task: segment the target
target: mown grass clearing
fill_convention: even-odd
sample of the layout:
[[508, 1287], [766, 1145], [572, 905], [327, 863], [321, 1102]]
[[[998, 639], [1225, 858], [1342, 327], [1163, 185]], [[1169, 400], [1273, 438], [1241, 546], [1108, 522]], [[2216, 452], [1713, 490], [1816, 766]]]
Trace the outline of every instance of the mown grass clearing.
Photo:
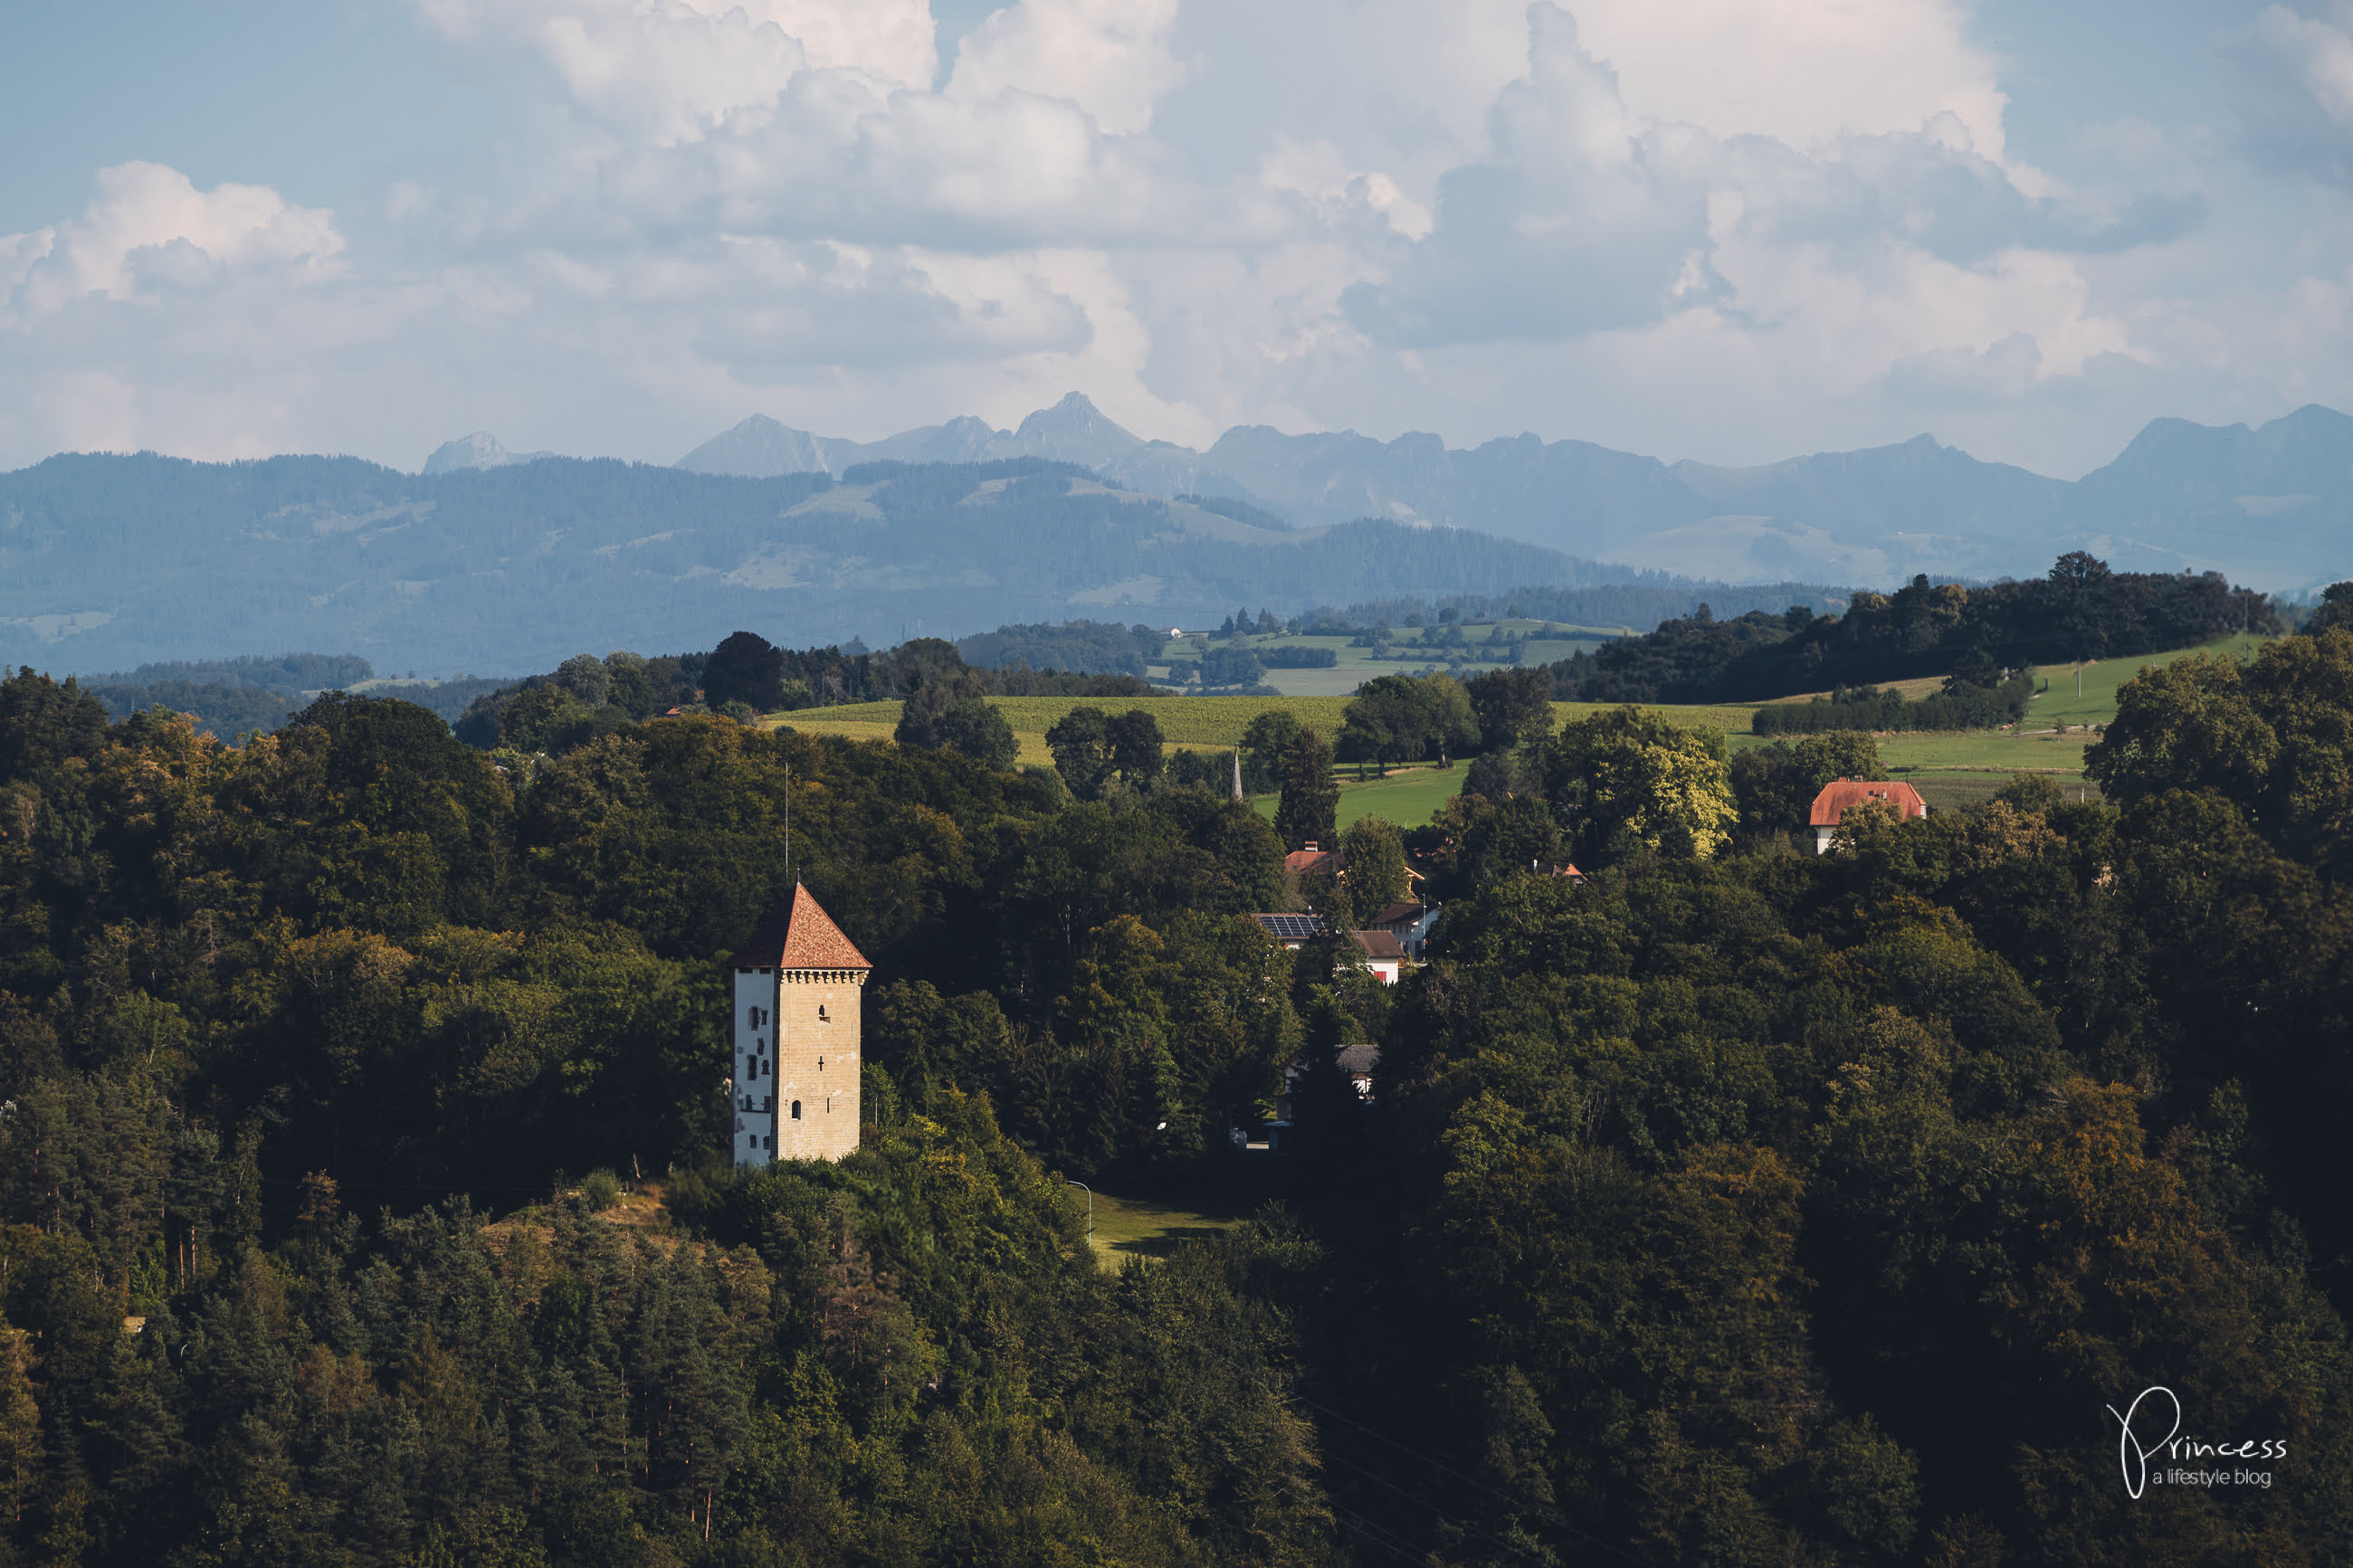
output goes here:
[[[1202, 1206], [1187, 1207], [1169, 1200], [1113, 1194], [1098, 1190], [1092, 1194], [1093, 1229], [1089, 1237], [1101, 1268], [1114, 1271], [1131, 1258], [1155, 1261], [1165, 1258], [1185, 1241], [1208, 1239], [1243, 1220], [1246, 1210], [1213, 1197], [1190, 1200]], [[1075, 1211], [1086, 1213], [1088, 1194], [1074, 1184], [1065, 1191]]]

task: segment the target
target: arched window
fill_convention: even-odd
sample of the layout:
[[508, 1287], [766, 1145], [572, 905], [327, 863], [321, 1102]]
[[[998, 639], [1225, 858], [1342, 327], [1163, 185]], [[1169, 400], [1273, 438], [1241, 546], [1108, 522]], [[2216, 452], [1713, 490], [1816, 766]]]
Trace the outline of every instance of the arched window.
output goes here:
[[791, 1104], [790, 1117], [794, 1120], [799, 1120], [802, 1116], [801, 1101], [794, 1100]]

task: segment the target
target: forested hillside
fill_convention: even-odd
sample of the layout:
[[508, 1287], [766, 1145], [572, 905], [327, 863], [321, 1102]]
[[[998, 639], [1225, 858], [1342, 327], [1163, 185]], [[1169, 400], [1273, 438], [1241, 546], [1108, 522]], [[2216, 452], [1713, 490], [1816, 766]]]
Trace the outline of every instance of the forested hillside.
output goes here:
[[[1727, 763], [1719, 739], [1625, 710], [1505, 730], [1441, 821], [1404, 839], [1444, 910], [1429, 963], [1384, 988], [1325, 941], [1286, 953], [1243, 915], [1305, 900], [1355, 914], [1347, 884], [1285, 881], [1285, 839], [1313, 836], [1329, 738], [1266, 736], [1290, 784], [1282, 832], [1117, 736], [1064, 735], [1062, 773], [996, 770], [947, 745], [853, 743], [697, 716], [623, 721], [556, 757], [501, 766], [407, 703], [333, 695], [238, 750], [21, 672], [0, 686], [0, 1461], [13, 1559], [39, 1563], [2339, 1563], [2353, 1539], [2353, 1369], [2343, 1334], [2353, 1233], [2337, 1131], [2350, 1112], [2353, 632], [2275, 643], [2250, 668], [2191, 658], [2132, 681], [2094, 763], [2107, 805], [2021, 779], [1984, 809], [1915, 821], [1854, 813], [1831, 856], [1791, 853], [1785, 829], [1819, 779], [1871, 767], [1867, 737], [1807, 737]], [[719, 1155], [726, 1054], [718, 960], [799, 879], [870, 957], [863, 1150], [842, 1163], [737, 1176]], [[1270, 1206], [1224, 1237], [1113, 1277], [1096, 1270], [1060, 1175], [1181, 1192], [1217, 1174], [1296, 1058], [1295, 1138]], [[2179, 1396], [2186, 1437], [2253, 1446], [2263, 1485], [2124, 1487], [2113, 1416], [2153, 1384]], [[1379, 1044], [1373, 1104], [1350, 1094], [1335, 1052]], [[641, 1171], [667, 1204], [608, 1205]]]
[[2044, 578], [1973, 587], [1920, 578], [1893, 594], [1857, 593], [1841, 615], [1820, 617], [1803, 605], [1778, 615], [1757, 611], [1723, 621], [1704, 611], [1551, 666], [1562, 700], [1661, 702], [1742, 701], [1952, 672], [1968, 666], [1990, 679], [2001, 669], [2080, 659], [2126, 657], [2189, 647], [2232, 631], [2276, 632], [2281, 625], [2268, 596], [2232, 586], [2218, 574], [2168, 575], [2112, 572], [2105, 563], [2081, 552], [2061, 556]]

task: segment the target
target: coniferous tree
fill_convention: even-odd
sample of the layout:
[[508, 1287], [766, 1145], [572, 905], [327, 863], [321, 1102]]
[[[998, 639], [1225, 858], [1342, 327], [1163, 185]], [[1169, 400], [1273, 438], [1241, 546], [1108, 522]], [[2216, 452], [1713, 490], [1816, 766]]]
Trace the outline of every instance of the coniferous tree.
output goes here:
[[1302, 728], [1292, 741], [1285, 755], [1275, 826], [1286, 849], [1296, 850], [1312, 842], [1326, 846], [1333, 845], [1340, 787], [1331, 773], [1332, 752], [1313, 729]]

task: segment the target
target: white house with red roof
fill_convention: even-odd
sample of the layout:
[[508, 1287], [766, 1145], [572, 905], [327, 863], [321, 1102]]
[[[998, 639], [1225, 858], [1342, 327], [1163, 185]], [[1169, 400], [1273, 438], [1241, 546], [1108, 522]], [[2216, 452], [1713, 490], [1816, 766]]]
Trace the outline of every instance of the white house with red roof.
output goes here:
[[1841, 778], [1823, 787], [1813, 802], [1810, 816], [1818, 855], [1827, 853], [1845, 812], [1868, 800], [1883, 800], [1894, 807], [1900, 818], [1925, 818], [1928, 814], [1927, 805], [1909, 783], [1891, 781], [1870, 781]]

